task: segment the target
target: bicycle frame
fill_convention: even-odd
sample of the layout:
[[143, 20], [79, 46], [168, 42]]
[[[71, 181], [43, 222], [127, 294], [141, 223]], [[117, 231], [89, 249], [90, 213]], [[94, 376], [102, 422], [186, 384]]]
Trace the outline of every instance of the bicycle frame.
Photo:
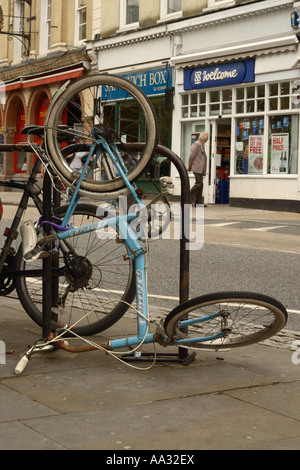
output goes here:
[[[135, 186], [129, 182], [126, 175], [128, 172], [126, 168], [115, 144], [109, 145], [101, 136], [91, 147], [90, 151], [82, 171], [79, 177], [67, 212], [56, 237], [60, 240], [64, 240], [85, 233], [111, 227], [116, 227], [121, 237], [128, 248], [130, 259], [134, 259], [135, 263], [136, 296], [137, 314], [137, 336], [121, 339], [109, 341], [107, 348], [112, 350], [135, 346], [142, 344], [153, 343], [157, 341], [157, 333], [154, 334], [148, 333], [148, 305], [146, 271], [146, 249], [141, 243], [138, 236], [131, 226], [131, 222], [137, 220], [140, 215], [139, 211], [133, 214], [128, 214], [110, 218], [102, 221], [75, 228], [67, 226], [74, 211], [79, 198], [78, 194], [81, 182], [84, 177], [85, 172], [88, 171], [89, 163], [95, 152], [96, 147], [99, 146], [95, 161], [99, 158], [100, 149], [105, 149], [130, 192], [134, 198], [140, 210], [146, 207], [135, 191]], [[161, 336], [160, 339], [166, 346], [170, 344], [179, 346], [187, 344], [211, 341], [224, 337], [227, 334], [225, 330], [215, 335], [188, 339], [169, 340]], [[186, 328], [195, 323], [205, 322], [222, 315], [222, 311], [202, 318], [184, 321], [183, 324]]]

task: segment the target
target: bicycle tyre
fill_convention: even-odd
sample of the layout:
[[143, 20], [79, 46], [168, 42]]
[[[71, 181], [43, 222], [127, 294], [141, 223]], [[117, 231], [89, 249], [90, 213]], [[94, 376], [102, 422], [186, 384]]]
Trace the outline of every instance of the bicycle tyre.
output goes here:
[[[80, 141], [83, 147], [90, 146], [95, 139], [91, 137], [91, 129], [97, 124], [107, 136], [107, 140], [112, 139], [112, 133], [121, 143], [125, 135], [127, 143], [140, 141], [145, 145], [140, 157], [130, 169], [127, 177], [130, 182], [134, 181], [143, 173], [154, 153], [158, 140], [157, 119], [153, 105], [142, 90], [130, 81], [118, 76], [107, 74], [98, 74], [84, 77], [74, 82], [60, 94], [54, 98], [45, 122], [45, 143], [51, 166], [53, 170], [66, 185], [73, 185], [76, 177], [63, 155], [61, 145], [61, 136], [58, 130], [58, 126], [62, 121], [62, 116], [65, 110], [70, 110], [69, 124], [69, 137], [76, 141]], [[81, 194], [92, 193], [107, 193], [117, 191], [125, 188], [125, 184], [122, 178], [114, 173], [114, 168], [109, 168], [106, 173], [107, 180], [101, 179], [101, 171], [98, 167], [98, 176], [93, 173], [90, 177], [85, 176], [80, 187]], [[115, 89], [114, 98], [109, 95], [110, 89]], [[103, 154], [103, 158], [107, 166], [107, 156]], [[101, 159], [102, 169], [104, 164]]]
[[[227, 328], [228, 334], [223, 338], [196, 343], [186, 343], [185, 346], [198, 349], [219, 349], [239, 347], [249, 345], [269, 338], [279, 332], [285, 326], [287, 319], [287, 313], [285, 307], [278, 301], [266, 295], [246, 292], [225, 292], [205, 295], [191, 299], [179, 305], [169, 313], [165, 320], [164, 325], [165, 331], [168, 337], [173, 340], [178, 339], [186, 339], [213, 335], [221, 332], [223, 328]], [[192, 325], [188, 327], [188, 331], [186, 331], [181, 322], [187, 319], [198, 318], [224, 310], [223, 315], [209, 321]], [[226, 326], [224, 323], [225, 316], [227, 317]]]
[[[64, 325], [71, 325], [89, 309], [97, 309], [84, 320], [84, 324], [80, 323], [73, 330], [78, 334], [84, 336], [92, 335], [105, 330], [118, 321], [126, 312], [135, 297], [135, 283], [133, 262], [122, 257], [128, 254], [125, 244], [117, 239], [99, 239], [96, 231], [66, 240], [76, 251], [71, 260], [71, 267], [67, 268], [61, 251], [66, 248], [60, 240], [59, 257], [59, 267], [66, 267], [65, 273], [59, 276], [59, 293], [58, 300], [54, 303], [52, 311], [60, 316], [57, 321], [53, 321], [51, 326], [54, 331]], [[41, 268], [41, 276], [36, 278], [26, 277], [16, 277], [16, 287], [20, 302], [27, 313], [35, 323], [42, 326], [42, 260], [38, 259], [33, 262], [27, 263], [23, 260], [22, 245], [21, 243], [16, 256], [16, 270]], [[95, 219], [102, 219], [96, 215], [97, 207], [87, 204], [78, 204], [74, 216], [71, 220], [74, 226], [81, 226], [83, 219], [87, 219], [85, 223], [91, 223]], [[54, 210], [55, 216], [63, 218], [68, 206], [62, 206]], [[68, 292], [64, 306], [61, 305], [61, 298], [70, 285], [77, 289], [73, 292]], [[79, 283], [83, 283], [80, 287], [76, 286], [76, 275]], [[75, 225], [74, 221], [76, 217], [81, 220]], [[53, 273], [52, 277], [54, 285], [56, 277]], [[84, 276], [88, 282], [84, 283]]]

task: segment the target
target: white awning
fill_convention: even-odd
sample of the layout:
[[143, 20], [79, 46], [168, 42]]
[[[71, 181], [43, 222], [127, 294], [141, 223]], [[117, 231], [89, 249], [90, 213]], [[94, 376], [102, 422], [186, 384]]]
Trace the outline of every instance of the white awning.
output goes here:
[[170, 58], [170, 64], [179, 68], [193, 67], [224, 62], [237, 61], [257, 57], [264, 55], [273, 54], [291, 51], [295, 51], [299, 42], [295, 34], [283, 37], [275, 38], [268, 40], [244, 43], [234, 46], [208, 50], [174, 57]]

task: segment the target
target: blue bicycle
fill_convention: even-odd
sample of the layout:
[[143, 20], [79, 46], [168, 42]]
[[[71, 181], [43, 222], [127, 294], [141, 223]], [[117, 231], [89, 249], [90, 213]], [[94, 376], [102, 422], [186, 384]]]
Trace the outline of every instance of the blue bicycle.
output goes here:
[[[157, 126], [155, 114], [150, 102], [140, 89], [126, 80], [110, 75], [102, 74], [84, 78], [63, 88], [53, 100], [48, 113], [45, 126], [45, 151], [39, 156], [51, 174], [59, 177], [64, 183], [72, 188], [72, 198], [63, 218], [44, 222], [51, 228], [50, 235], [43, 235], [42, 227], [29, 223], [23, 229], [23, 252], [28, 262], [31, 255], [38, 256], [39, 251], [44, 255], [50, 248], [55, 254], [55, 247], [63, 241], [79, 239], [85, 235], [96, 232], [99, 239], [105, 239], [112, 229], [118, 241], [125, 244], [127, 253], [123, 260], [131, 261], [136, 295], [137, 335], [121, 339], [112, 340], [100, 345], [90, 344], [86, 349], [97, 348], [112, 351], [136, 348], [143, 344], [158, 343], [164, 346], [175, 346], [192, 349], [224, 349], [248, 345], [265, 340], [279, 332], [287, 322], [287, 311], [281, 303], [266, 295], [248, 292], [228, 292], [214, 293], [197, 297], [180, 304], [163, 319], [155, 323], [155, 331], [151, 332], [154, 323], [149, 319], [147, 292], [147, 272], [146, 265], [148, 246], [147, 240], [150, 208], [146, 206], [135, 183], [137, 178], [149, 163], [157, 145]], [[128, 195], [135, 208], [121, 215], [105, 213], [102, 220], [75, 227], [70, 223], [81, 197], [89, 195], [99, 199]], [[74, 142], [74, 148], [88, 152], [82, 172], [74, 172], [65, 160], [58, 129], [66, 109], [70, 114], [69, 132]], [[73, 324], [69, 323], [52, 334], [49, 339], [33, 346], [22, 359], [16, 369], [16, 373], [21, 373], [30, 357], [34, 352], [52, 348], [58, 343], [62, 348], [73, 351], [64, 341], [66, 334], [77, 336], [76, 328], [82, 319], [78, 318]], [[127, 144], [144, 140], [143, 151], [133, 166], [125, 164], [130, 154]], [[105, 180], [100, 177], [104, 171], [109, 176]], [[82, 315], [84, 320], [89, 315]]]

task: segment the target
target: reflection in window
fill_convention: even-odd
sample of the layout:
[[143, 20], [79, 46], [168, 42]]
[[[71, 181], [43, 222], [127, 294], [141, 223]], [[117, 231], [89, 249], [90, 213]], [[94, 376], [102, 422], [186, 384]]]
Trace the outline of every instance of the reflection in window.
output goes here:
[[139, 20], [139, 0], [127, 0], [126, 13], [126, 24], [128, 24], [137, 23]]
[[170, 14], [178, 12], [182, 10], [182, 0], [168, 0], [167, 10], [167, 14]]

